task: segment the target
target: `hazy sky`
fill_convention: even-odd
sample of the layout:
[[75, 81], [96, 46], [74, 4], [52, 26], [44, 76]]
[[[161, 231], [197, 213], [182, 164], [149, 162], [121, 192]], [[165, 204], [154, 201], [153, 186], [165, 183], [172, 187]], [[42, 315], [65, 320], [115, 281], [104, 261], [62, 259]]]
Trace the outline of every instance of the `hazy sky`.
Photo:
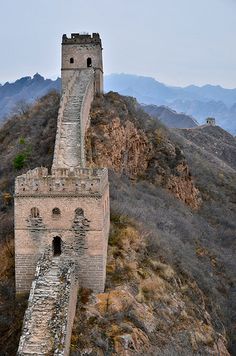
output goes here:
[[61, 34], [66, 33], [84, 31], [101, 33], [104, 50], [104, 65], [105, 73], [129, 73], [155, 77], [158, 80], [170, 85], [207, 84], [219, 84], [226, 87], [236, 87], [236, 0], [99, 0], [10, 0], [6, 1], [1, 0], [0, 23], [0, 43], [1, 47], [0, 66], [0, 82], [12, 81], [22, 76], [31, 75], [37, 72], [47, 77], [54, 77], [60, 75], [60, 52]]

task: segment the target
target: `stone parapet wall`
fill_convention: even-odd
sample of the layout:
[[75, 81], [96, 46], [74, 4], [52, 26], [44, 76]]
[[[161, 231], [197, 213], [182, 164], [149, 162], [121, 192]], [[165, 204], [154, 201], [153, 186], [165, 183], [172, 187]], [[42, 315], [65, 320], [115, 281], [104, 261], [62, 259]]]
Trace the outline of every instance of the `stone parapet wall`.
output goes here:
[[54, 158], [55, 156], [55, 152], [58, 152], [59, 148], [60, 139], [62, 132], [62, 123], [63, 119], [64, 111], [68, 102], [70, 94], [74, 85], [76, 80], [78, 79], [79, 73], [80, 72], [74, 72], [73, 74], [72, 72], [69, 78], [71, 78], [68, 80], [66, 88], [62, 88], [62, 95], [59, 108], [57, 122], [57, 128], [55, 144], [54, 151]]
[[34, 279], [36, 264], [37, 266], [38, 257], [39, 257], [38, 253], [33, 250], [31, 253], [23, 254], [19, 252], [17, 246], [16, 248], [17, 252], [15, 255], [15, 276], [18, 293], [28, 293], [31, 287], [32, 281]]
[[84, 138], [87, 130], [90, 124], [90, 115], [89, 117], [92, 102], [94, 97], [94, 78], [95, 74], [93, 70], [93, 76], [92, 80], [89, 81], [85, 90], [82, 102], [81, 109], [81, 119], [82, 117], [81, 124], [81, 128], [83, 144], [84, 144]]
[[78, 260], [78, 273], [79, 283], [81, 287], [89, 288], [90, 289], [94, 291], [92, 292], [99, 293], [104, 293], [106, 275], [105, 274], [104, 263], [106, 266], [106, 258], [107, 257], [102, 254], [100, 255], [88, 256], [84, 256], [84, 257]]
[[52, 171], [53, 175], [47, 175], [48, 172], [46, 168], [38, 168], [16, 178], [15, 189], [15, 196], [40, 195], [53, 195], [62, 194], [69, 195], [67, 194], [91, 195], [102, 194], [108, 182], [108, 173], [107, 169], [86, 169], [80, 168], [72, 170], [68, 169], [53, 169]]

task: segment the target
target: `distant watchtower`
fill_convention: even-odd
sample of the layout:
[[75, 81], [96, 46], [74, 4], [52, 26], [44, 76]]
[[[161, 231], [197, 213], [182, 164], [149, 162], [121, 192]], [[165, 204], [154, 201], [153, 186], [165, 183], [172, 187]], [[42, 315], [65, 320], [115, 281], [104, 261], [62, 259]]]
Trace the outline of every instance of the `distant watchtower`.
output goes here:
[[206, 120], [206, 124], [211, 126], [215, 126], [216, 125], [215, 118], [208, 117]]
[[69, 39], [66, 34], [63, 35], [62, 40], [62, 93], [67, 87], [68, 83], [70, 79], [73, 75], [75, 71], [88, 68], [93, 68], [95, 77], [94, 83], [95, 87], [95, 93], [103, 93], [103, 73], [102, 50], [102, 45], [100, 37], [98, 33], [86, 34], [72, 33]]

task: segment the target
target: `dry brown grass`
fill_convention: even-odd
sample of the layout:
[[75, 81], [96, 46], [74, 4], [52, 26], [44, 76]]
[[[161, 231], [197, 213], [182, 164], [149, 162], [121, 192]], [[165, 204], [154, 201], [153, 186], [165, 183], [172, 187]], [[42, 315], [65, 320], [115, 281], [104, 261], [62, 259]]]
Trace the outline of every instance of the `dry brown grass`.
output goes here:
[[14, 240], [10, 240], [5, 242], [0, 245], [0, 259], [1, 263], [0, 276], [0, 280], [2, 281], [11, 277], [14, 275]]
[[168, 265], [156, 260], [150, 260], [150, 263], [153, 270], [157, 272], [159, 276], [160, 276], [164, 279], [168, 281], [172, 279], [174, 277], [175, 273], [173, 269], [172, 269], [170, 265]]
[[157, 276], [150, 278], [143, 280], [140, 284], [139, 290], [139, 294], [137, 296], [137, 300], [140, 302], [151, 302], [163, 300], [166, 296], [168, 294], [167, 291], [165, 283], [162, 279]]

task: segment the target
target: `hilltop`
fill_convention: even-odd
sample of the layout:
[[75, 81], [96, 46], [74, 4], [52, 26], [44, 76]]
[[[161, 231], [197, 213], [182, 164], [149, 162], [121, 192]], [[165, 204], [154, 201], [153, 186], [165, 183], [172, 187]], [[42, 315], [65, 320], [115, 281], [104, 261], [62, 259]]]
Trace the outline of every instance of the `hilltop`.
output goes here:
[[59, 91], [61, 86], [61, 81], [59, 78], [54, 81], [50, 79], [46, 79], [37, 73], [31, 78], [30, 76], [20, 78], [12, 83], [7, 82], [3, 85], [0, 85], [0, 108], [1, 106], [0, 115], [0, 122], [6, 117], [14, 113], [22, 113], [27, 110], [27, 105], [32, 104], [39, 98], [46, 94], [52, 90], [56, 90]]
[[165, 125], [170, 128], [192, 128], [198, 126], [197, 122], [194, 118], [183, 113], [177, 113], [176, 111], [169, 108], [165, 106], [147, 105], [142, 105], [143, 110], [153, 117], [158, 119], [159, 120]]
[[[203, 154], [208, 157], [208, 161], [212, 161], [213, 157], [219, 169], [221, 167], [222, 169], [231, 171], [229, 168], [236, 169], [236, 138], [218, 126], [204, 125], [190, 130], [174, 130], [177, 134], [183, 137], [194, 145], [196, 150], [203, 155]], [[185, 144], [188, 145], [188, 143]]]
[[[179, 354], [188, 355], [218, 353], [229, 356], [226, 347], [234, 353], [235, 283], [235, 171], [233, 158], [235, 154], [235, 138], [218, 127], [195, 128], [187, 130], [170, 130], [144, 112], [135, 99], [112, 93], [95, 97], [91, 112], [91, 125], [86, 138], [87, 163], [91, 166], [108, 166], [110, 171], [112, 226], [109, 242], [106, 291], [96, 297], [87, 290], [80, 290], [77, 313], [72, 340], [71, 354], [85, 353], [108, 354], [115, 351], [122, 355], [137, 355], [157, 353], [161, 355]], [[26, 299], [14, 299], [13, 198], [13, 184], [15, 176], [37, 166], [51, 167], [55, 137], [59, 95], [53, 92], [39, 100], [24, 113], [13, 116], [0, 130], [0, 148], [2, 155], [0, 174], [0, 235], [2, 268], [0, 274], [1, 330], [0, 347], [5, 354], [14, 354], [17, 345]], [[201, 146], [201, 131], [206, 142]]]

